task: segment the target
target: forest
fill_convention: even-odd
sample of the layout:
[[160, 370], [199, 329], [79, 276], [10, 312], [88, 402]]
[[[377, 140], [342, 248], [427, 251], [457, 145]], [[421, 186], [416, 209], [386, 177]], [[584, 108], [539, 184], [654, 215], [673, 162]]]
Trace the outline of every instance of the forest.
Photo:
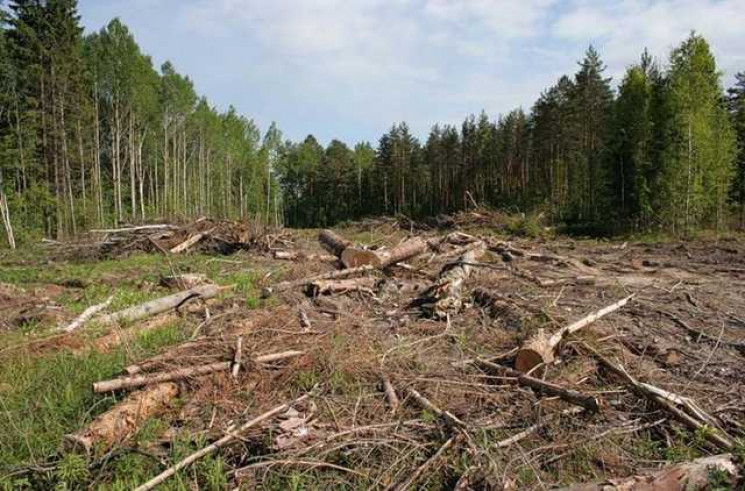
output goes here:
[[555, 224], [604, 233], [660, 231], [682, 236], [701, 229], [742, 228], [745, 224], [745, 73], [737, 74], [734, 86], [725, 91], [721, 74], [706, 39], [692, 32], [670, 55], [669, 60], [655, 60], [645, 52], [616, 85], [607, 77], [601, 56], [591, 45], [573, 75], [563, 76], [527, 110], [520, 108], [495, 118], [485, 113], [467, 116], [461, 125], [435, 124], [424, 141], [414, 136], [405, 122], [395, 124], [376, 143], [331, 141], [325, 148], [311, 134], [300, 142], [286, 141], [275, 123], [262, 131], [253, 120], [230, 107], [223, 113], [197, 92], [191, 79], [167, 61], [158, 69], [118, 18], [97, 32], [84, 35], [75, 1], [12, 0], [0, 14], [0, 200], [6, 245], [43, 237], [65, 239], [92, 228], [161, 220], [187, 220], [202, 216], [252, 220], [295, 227], [327, 226], [361, 217], [399, 214], [418, 220], [481, 206], [546, 216]]
[[[0, 490], [225, 490], [442, 490], [673, 491], [745, 489], [745, 73], [722, 73], [706, 38], [686, 31], [662, 60], [639, 45], [639, 58], [614, 81], [600, 51], [591, 45], [531, 106], [431, 125], [428, 135], [417, 135], [406, 122], [395, 122], [376, 142], [319, 141], [329, 128], [310, 128], [302, 141], [287, 139], [276, 122], [262, 128], [249, 116], [213, 103], [170, 61], [157, 66], [118, 17], [99, 30], [83, 29], [76, 0], [0, 0]], [[189, 5], [254, 7], [272, 21], [271, 2], [200, 2]], [[122, 14], [130, 4], [180, 6], [178, 2], [105, 2], [111, 14]], [[288, 23], [304, 32], [315, 33], [312, 21]], [[509, 8], [518, 2], [465, 2], [451, 1]], [[300, 10], [323, 2], [279, 2]], [[325, 3], [365, 12], [355, 1]]]

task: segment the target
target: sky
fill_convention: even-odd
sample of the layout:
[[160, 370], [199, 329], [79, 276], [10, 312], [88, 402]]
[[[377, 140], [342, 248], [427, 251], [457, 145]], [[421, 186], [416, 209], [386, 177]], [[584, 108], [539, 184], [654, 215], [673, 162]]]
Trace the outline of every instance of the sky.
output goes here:
[[736, 72], [745, 71], [745, 0], [79, 0], [79, 9], [86, 31], [96, 31], [116, 16], [127, 24], [144, 52], [151, 55], [156, 66], [168, 60], [194, 81], [197, 90], [223, 111], [231, 105], [265, 129], [275, 120], [287, 139], [300, 140], [312, 133], [324, 144], [335, 138], [351, 143], [364, 140], [375, 142], [396, 122], [407, 121], [415, 135], [424, 139], [434, 123], [459, 124], [466, 115], [484, 110], [493, 118], [518, 107], [529, 110], [535, 100], [563, 74], [573, 74], [588, 45], [593, 44], [599, 51], [615, 84], [619, 82], [626, 67], [636, 62], [644, 48], [665, 63], [671, 50], [693, 30], [705, 36], [712, 46], [727, 86]]

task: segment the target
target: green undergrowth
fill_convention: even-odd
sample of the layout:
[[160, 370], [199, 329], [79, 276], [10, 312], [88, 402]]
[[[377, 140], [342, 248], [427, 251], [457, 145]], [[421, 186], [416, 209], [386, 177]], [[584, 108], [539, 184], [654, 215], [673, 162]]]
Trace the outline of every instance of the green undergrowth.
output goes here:
[[[113, 352], [103, 354], [92, 351], [75, 354], [65, 350], [40, 355], [23, 350], [3, 358], [0, 367], [0, 461], [0, 485], [17, 487], [27, 478], [17, 473], [26, 466], [43, 467], [56, 459], [63, 435], [77, 430], [117, 401], [115, 395], [95, 395], [91, 389], [94, 382], [117, 376], [125, 365], [133, 360], [152, 355], [163, 347], [185, 340], [188, 332], [179, 321], [159, 329], [141, 334], [134, 342]], [[64, 460], [52, 474], [64, 481], [73, 481], [74, 461]]]
[[[169, 325], [142, 333], [125, 347], [104, 354], [84, 349], [76, 354], [66, 345], [55, 346], [57, 339], [54, 321], [32, 321], [0, 334], [0, 489], [132, 489], [162, 470], [162, 459], [126, 448], [117, 450], [102, 461], [59, 453], [64, 434], [76, 431], [117, 402], [119, 395], [94, 394], [91, 387], [94, 382], [118, 376], [126, 364], [151, 356], [166, 347], [184, 341], [195, 327], [182, 319]], [[158, 254], [137, 254], [117, 259], [79, 262], [57, 261], [42, 249], [0, 255], [0, 282], [19, 287], [40, 304], [52, 302], [62, 306], [68, 319], [113, 295], [114, 299], [108, 311], [114, 311], [172, 293], [158, 285], [161, 277], [173, 274], [202, 273], [218, 285], [236, 285], [233, 290], [223, 295], [241, 298], [247, 307], [254, 308], [260, 305], [258, 282], [265, 273], [240, 254], [225, 258], [196, 254], [166, 258]], [[219, 457], [207, 457], [197, 465], [171, 479], [162, 489], [190, 489], [196, 475], [201, 489], [224, 489], [227, 484], [225, 462]], [[153, 417], [130, 442], [133, 447], [144, 448], [170, 426], [170, 422]], [[186, 434], [176, 440], [165, 460], [174, 461], [202, 446], [204, 442], [194, 441]], [[95, 338], [107, 330], [91, 322], [77, 336], [81, 342]]]

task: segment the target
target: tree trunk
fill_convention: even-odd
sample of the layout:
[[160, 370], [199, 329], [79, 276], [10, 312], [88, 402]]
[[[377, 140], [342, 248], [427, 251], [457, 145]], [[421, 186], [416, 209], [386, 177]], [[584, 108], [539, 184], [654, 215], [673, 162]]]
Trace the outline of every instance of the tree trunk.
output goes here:
[[103, 317], [99, 320], [99, 324], [104, 325], [108, 325], [120, 322], [132, 322], [153, 316], [176, 308], [192, 298], [199, 298], [206, 299], [215, 297], [226, 288], [214, 285], [207, 285], [202, 287], [181, 292], [168, 296], [152, 300]]
[[125, 399], [95, 419], [84, 429], [74, 434], [66, 435], [64, 441], [64, 447], [68, 451], [91, 454], [94, 449], [107, 450], [122, 442], [134, 434], [145, 421], [161, 412], [179, 392], [179, 387], [176, 383], [167, 382], [146, 388], [128, 395]]
[[518, 352], [516, 359], [515, 365], [518, 370], [522, 372], [528, 372], [540, 364], [551, 363], [554, 359], [554, 351], [564, 337], [573, 333], [618, 310], [627, 304], [635, 295], [631, 295], [615, 303], [590, 314], [575, 322], [560, 329], [552, 335], [548, 335], [542, 328], [522, 346]]

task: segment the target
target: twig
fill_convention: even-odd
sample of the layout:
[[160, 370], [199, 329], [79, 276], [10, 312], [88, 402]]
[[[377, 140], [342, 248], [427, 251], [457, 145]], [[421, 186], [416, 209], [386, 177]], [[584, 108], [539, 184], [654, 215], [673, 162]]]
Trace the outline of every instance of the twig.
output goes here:
[[466, 425], [465, 423], [447, 410], [442, 410], [414, 389], [410, 388], [407, 391], [417, 402], [421, 407], [432, 412], [445, 421], [450, 426], [457, 429], [465, 429]]
[[154, 488], [184, 468], [203, 457], [216, 451], [231, 442], [248, 429], [288, 409], [293, 405], [301, 402], [308, 398], [308, 393], [293, 401], [283, 404], [272, 409], [245, 423], [241, 426], [210, 445], [188, 456], [163, 472], [137, 488], [135, 491], [148, 491]]
[[395, 413], [398, 408], [400, 403], [398, 397], [392, 384], [389, 378], [384, 372], [380, 372], [380, 376], [386, 396], [388, 400], [390, 408], [391, 413]]
[[463, 438], [463, 434], [453, 436], [442, 445], [436, 453], [414, 471], [408, 479], [396, 487], [396, 491], [407, 491], [412, 488], [412, 487], [425, 472], [438, 463], [443, 454], [459, 440]]
[[236, 340], [236, 345], [233, 363], [232, 368], [232, 378], [237, 379], [239, 371], [241, 367], [242, 347], [243, 336], [238, 336]]

